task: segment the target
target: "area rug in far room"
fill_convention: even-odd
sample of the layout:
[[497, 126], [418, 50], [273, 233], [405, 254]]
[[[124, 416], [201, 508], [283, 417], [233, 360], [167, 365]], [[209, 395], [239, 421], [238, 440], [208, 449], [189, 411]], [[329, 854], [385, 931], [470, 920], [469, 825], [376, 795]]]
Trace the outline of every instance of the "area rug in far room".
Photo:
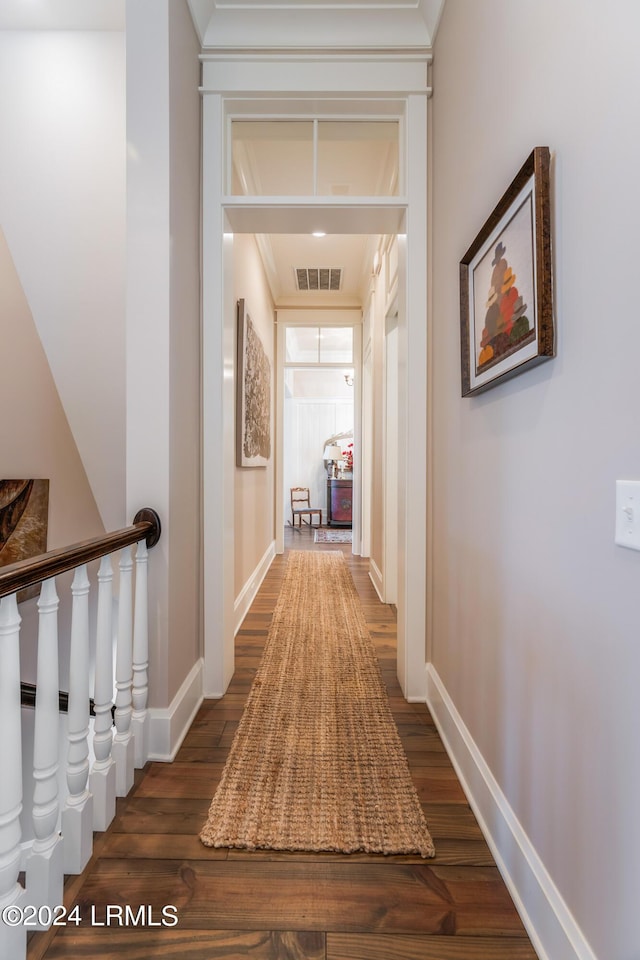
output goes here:
[[314, 541], [317, 543], [352, 543], [352, 529], [330, 529], [320, 528], [315, 530]]
[[206, 846], [230, 848], [379, 853], [434, 856], [434, 847], [391, 711], [360, 599], [342, 551], [291, 551], [263, 655], [200, 839]]

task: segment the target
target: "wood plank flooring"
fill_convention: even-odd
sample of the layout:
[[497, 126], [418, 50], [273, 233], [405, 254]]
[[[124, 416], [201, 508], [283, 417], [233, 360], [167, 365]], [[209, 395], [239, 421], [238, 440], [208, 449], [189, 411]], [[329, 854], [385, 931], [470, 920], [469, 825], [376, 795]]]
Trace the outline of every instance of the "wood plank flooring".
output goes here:
[[[222, 700], [204, 702], [173, 764], [148, 763], [128, 798], [118, 802], [117, 816], [109, 830], [98, 838], [95, 856], [82, 878], [70, 878], [65, 896], [68, 909], [77, 904], [84, 922], [30, 938], [29, 960], [69, 960], [82, 957], [140, 960], [155, 957], [182, 960], [445, 960], [533, 960], [537, 958], [464, 795], [426, 706], [405, 702], [397, 682], [395, 660], [396, 625], [393, 610], [379, 602], [368, 576], [368, 562], [351, 556], [350, 546], [314, 545], [310, 532], [288, 532], [288, 544], [298, 549], [343, 549], [362, 601], [395, 718], [436, 846], [436, 859], [427, 861], [418, 858], [205, 849], [198, 839], [264, 645], [287, 557], [277, 557], [236, 639], [236, 675]], [[112, 909], [112, 924], [105, 926], [108, 905], [130, 905], [135, 915], [143, 905], [155, 926], [124, 925]], [[177, 908], [177, 926], [162, 926], [162, 909], [169, 904]]]

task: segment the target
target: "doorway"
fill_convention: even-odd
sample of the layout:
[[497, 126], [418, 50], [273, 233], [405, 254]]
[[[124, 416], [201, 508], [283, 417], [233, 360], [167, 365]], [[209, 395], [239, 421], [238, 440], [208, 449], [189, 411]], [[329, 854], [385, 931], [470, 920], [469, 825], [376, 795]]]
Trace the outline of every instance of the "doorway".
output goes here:
[[284, 512], [286, 516], [290, 500], [289, 493], [292, 488], [300, 487], [309, 489], [310, 504], [321, 509], [324, 526], [328, 519], [327, 476], [328, 469], [339, 471], [340, 475], [345, 475], [344, 460], [328, 461], [324, 458], [325, 451], [334, 443], [344, 453], [354, 438], [353, 366], [338, 370], [320, 368], [316, 371], [288, 366], [284, 372], [283, 462]]
[[[359, 553], [362, 470], [357, 466], [360, 447], [361, 398], [360, 383], [361, 310], [306, 311], [282, 309], [277, 311], [277, 383], [281, 386], [276, 399], [276, 433], [283, 437], [276, 458], [276, 552], [282, 552], [284, 529], [291, 521], [289, 512], [291, 488], [297, 486], [309, 487], [312, 505], [321, 508], [324, 526], [338, 525], [352, 528], [353, 552]], [[330, 478], [342, 479], [341, 486], [349, 486], [351, 505], [346, 515], [331, 516], [332, 494]]]
[[[243, 101], [240, 93], [221, 89], [219, 71], [204, 71], [203, 166], [203, 321], [204, 626], [204, 688], [206, 695], [220, 695], [233, 675], [234, 537], [234, 341], [233, 263], [231, 253], [234, 231], [258, 234], [311, 232], [319, 227], [327, 233], [402, 234], [410, 205], [409, 234], [399, 239], [402, 252], [398, 283], [398, 445], [398, 676], [408, 699], [425, 699], [425, 628], [424, 585], [426, 581], [426, 433], [424, 425], [426, 406], [426, 114], [425, 91], [381, 100], [372, 95], [368, 100], [343, 102], [341, 112], [401, 116], [403, 179], [396, 196], [376, 199], [344, 195], [303, 197], [230, 196], [226, 191], [228, 159], [225, 138], [219, 138], [231, 110], [264, 117], [275, 108], [264, 98]], [[289, 89], [291, 113], [300, 113], [299, 64], [289, 63], [278, 76], [278, 90]], [[371, 89], [378, 89], [380, 64], [351, 64], [335, 78], [349, 89], [361, 69], [370, 75]], [[314, 95], [313, 110], [336, 113], [335, 98], [325, 101]], [[411, 523], [406, 522], [410, 504]]]

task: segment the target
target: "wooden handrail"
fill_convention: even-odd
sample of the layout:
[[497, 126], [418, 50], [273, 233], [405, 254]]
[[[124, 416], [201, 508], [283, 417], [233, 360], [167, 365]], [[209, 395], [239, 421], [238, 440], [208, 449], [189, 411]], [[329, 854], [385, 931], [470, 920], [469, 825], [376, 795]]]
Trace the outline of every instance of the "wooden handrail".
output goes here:
[[[36, 685], [24, 682], [21, 682], [21, 706], [31, 708], [35, 707], [36, 701]], [[69, 696], [67, 692], [59, 691], [59, 713], [68, 713], [68, 700]], [[94, 716], [93, 704], [93, 700], [90, 703], [90, 714]]]
[[[37, 688], [35, 684], [25, 682], [21, 682], [21, 707], [34, 708], [36, 703], [36, 696]], [[65, 691], [58, 691], [58, 708], [60, 713], [68, 713], [69, 694]], [[89, 699], [89, 716], [95, 717], [95, 706], [93, 698]], [[115, 716], [115, 704], [112, 708], [112, 716]]]
[[149, 548], [153, 547], [159, 540], [161, 533], [161, 524], [157, 513], [151, 508], [144, 508], [135, 515], [133, 525], [99, 537], [90, 539], [11, 564], [0, 568], [0, 598], [58, 575], [144, 539]]

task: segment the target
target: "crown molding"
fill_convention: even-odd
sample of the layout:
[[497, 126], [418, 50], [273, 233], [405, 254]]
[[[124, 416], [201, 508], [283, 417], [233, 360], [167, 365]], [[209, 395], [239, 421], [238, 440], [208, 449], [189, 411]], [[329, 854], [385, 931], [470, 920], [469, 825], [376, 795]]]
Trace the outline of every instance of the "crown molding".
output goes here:
[[371, 48], [298, 46], [294, 47], [249, 48], [243, 47], [236, 48], [228, 47], [217, 49], [207, 49], [200, 56], [201, 61], [260, 61], [264, 62], [277, 61], [331, 61], [335, 62], [360, 61], [364, 62], [377, 61], [410, 61], [431, 64], [433, 59], [431, 51], [425, 48], [415, 47], [409, 48], [371, 47]]
[[232, 49], [249, 51], [302, 50], [392, 50], [417, 49], [422, 51], [431, 49], [445, 0], [354, 0], [348, 3], [334, 3], [294, 0], [224, 0], [188, 0], [193, 20], [204, 51]]

